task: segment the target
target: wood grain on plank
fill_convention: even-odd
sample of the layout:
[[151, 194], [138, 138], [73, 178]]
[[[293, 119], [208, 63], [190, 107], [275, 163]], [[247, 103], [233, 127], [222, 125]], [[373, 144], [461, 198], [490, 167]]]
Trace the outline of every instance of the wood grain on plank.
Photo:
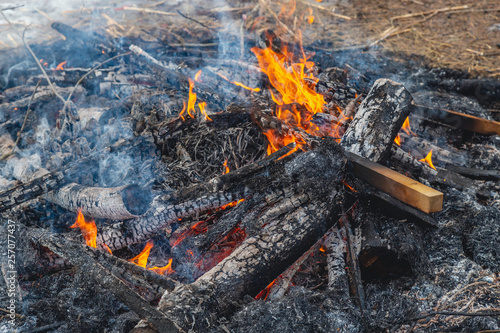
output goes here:
[[426, 213], [436, 212], [442, 210], [443, 198], [443, 193], [429, 187], [417, 181], [400, 174], [399, 173], [377, 163], [370, 161], [352, 153], [348, 153], [348, 157], [351, 161], [353, 165], [353, 172], [355, 176], [369, 183], [375, 187], [401, 201]]

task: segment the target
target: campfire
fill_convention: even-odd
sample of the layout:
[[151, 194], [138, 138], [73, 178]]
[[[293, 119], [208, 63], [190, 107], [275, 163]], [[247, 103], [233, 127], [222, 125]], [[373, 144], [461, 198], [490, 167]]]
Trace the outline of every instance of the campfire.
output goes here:
[[[326, 18], [350, 22], [352, 17], [331, 11], [326, 2], [294, 0], [283, 3], [259, 1], [196, 9], [196, 4], [119, 5], [99, 12], [108, 24], [104, 29], [55, 20], [49, 25], [58, 38], [33, 45], [14, 19], [24, 7], [0, 8], [7, 29], [19, 46], [0, 49], [0, 197], [3, 301], [0, 331], [37, 332], [263, 332], [369, 332], [500, 331], [500, 251], [500, 127], [498, 107], [499, 82], [493, 78], [482, 78], [449, 69], [436, 69], [382, 50], [371, 50], [382, 40], [360, 47], [328, 50], [318, 33]], [[466, 5], [421, 13], [426, 17], [469, 10]], [[481, 83], [489, 92], [466, 88], [472, 82]], [[407, 30], [394, 30], [385, 35], [385, 39]], [[141, 24], [149, 17], [157, 26]], [[82, 9], [77, 15], [93, 13]]]

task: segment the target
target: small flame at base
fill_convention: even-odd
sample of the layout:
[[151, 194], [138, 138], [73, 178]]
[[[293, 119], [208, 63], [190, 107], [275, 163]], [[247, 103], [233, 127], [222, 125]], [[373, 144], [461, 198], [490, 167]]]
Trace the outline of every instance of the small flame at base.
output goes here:
[[150, 251], [153, 247], [154, 244], [152, 240], [149, 240], [143, 250], [137, 256], [133, 258], [128, 260], [128, 261], [133, 263], [146, 269], [154, 271], [159, 274], [162, 275], [166, 273], [167, 274], [171, 274], [176, 272], [171, 267], [172, 265], [172, 258], [170, 258], [167, 265], [163, 267], [159, 267], [155, 266], [156, 267], [148, 268], [146, 267], [150, 252]]
[[435, 170], [436, 170], [436, 169], [433, 164], [432, 161], [432, 150], [430, 150], [430, 151], [425, 158], [424, 158], [418, 161], [426, 163], [432, 168]]
[[82, 212], [80, 208], [75, 222], [70, 228], [80, 228], [80, 229], [85, 240], [87, 245], [91, 247], [96, 248], [97, 229], [94, 221], [92, 219], [90, 222], [86, 222]]

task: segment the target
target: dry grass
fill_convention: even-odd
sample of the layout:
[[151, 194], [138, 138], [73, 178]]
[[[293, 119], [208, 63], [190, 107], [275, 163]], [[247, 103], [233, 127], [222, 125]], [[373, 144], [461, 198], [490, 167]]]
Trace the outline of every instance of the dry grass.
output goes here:
[[[58, 20], [69, 23], [76, 28], [85, 29], [91, 25], [95, 29], [104, 31], [112, 37], [139, 36], [146, 40], [154, 40], [168, 35], [179, 44], [196, 42], [197, 37], [210, 35], [212, 29], [220, 29], [235, 38], [241, 38], [241, 34], [254, 37], [264, 29], [270, 28], [286, 39], [297, 41], [300, 29], [304, 37], [304, 44], [309, 47], [314, 41], [321, 40], [326, 50], [359, 49], [383, 49], [395, 52], [423, 56], [427, 59], [430, 66], [455, 68], [486, 76], [500, 77], [500, 30], [492, 27], [500, 22], [500, 5], [497, 0], [435, 0], [368, 1], [358, 0], [258, 0], [229, 0], [226, 6], [200, 1], [188, 1], [173, 5], [166, 1], [145, 1], [141, 6], [116, 8], [124, 4], [113, 0], [104, 7], [65, 11]], [[42, 43], [45, 37], [58, 38], [58, 34], [50, 31], [50, 22], [47, 18], [47, 24], [34, 25], [30, 29], [40, 30], [41, 36], [35, 38]], [[12, 47], [14, 42], [6, 37], [0, 40], [0, 48]], [[177, 9], [200, 22], [200, 24], [180, 16]], [[25, 15], [36, 15], [45, 17], [40, 10]], [[5, 25], [0, 24], [0, 31], [9, 34]], [[314, 15], [314, 23], [307, 22]], [[226, 18], [221, 21], [220, 14]]]

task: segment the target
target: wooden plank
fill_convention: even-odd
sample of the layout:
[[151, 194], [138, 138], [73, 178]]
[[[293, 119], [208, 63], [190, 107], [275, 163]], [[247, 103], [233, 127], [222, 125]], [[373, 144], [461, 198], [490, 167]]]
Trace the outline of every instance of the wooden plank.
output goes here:
[[417, 181], [400, 174], [386, 167], [351, 153], [347, 153], [348, 157], [351, 161], [353, 165], [353, 174], [357, 177], [367, 182], [375, 187], [401, 201], [426, 213], [436, 212], [442, 210], [443, 198], [443, 193], [429, 187]]
[[434, 108], [418, 105], [418, 109], [422, 110], [424, 115], [431, 118], [444, 123], [450, 126], [477, 133], [487, 135], [500, 135], [500, 122], [490, 120], [454, 111], [446, 109]]

